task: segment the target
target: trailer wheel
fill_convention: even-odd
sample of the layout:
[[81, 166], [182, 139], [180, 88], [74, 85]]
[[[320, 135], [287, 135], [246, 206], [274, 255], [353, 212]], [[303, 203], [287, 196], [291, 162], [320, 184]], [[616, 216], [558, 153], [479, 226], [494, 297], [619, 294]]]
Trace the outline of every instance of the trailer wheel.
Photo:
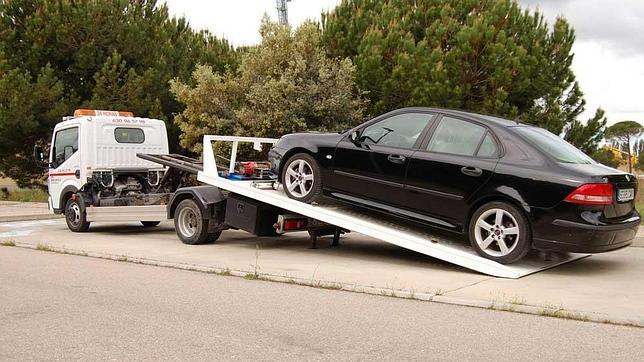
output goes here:
[[311, 155], [304, 153], [298, 153], [289, 158], [285, 165], [282, 175], [282, 182], [284, 190], [289, 198], [308, 203], [318, 201], [322, 195], [322, 182], [320, 169], [318, 163]]
[[141, 221], [141, 224], [145, 227], [154, 227], [160, 224], [160, 221]]
[[194, 245], [202, 244], [209, 241], [209, 236], [207, 228], [207, 220], [205, 220], [198, 205], [191, 199], [187, 199], [180, 202], [175, 210], [174, 223], [176, 232], [181, 241], [185, 244]]
[[67, 225], [70, 230], [74, 232], [88, 232], [90, 224], [86, 218], [86, 213], [84, 209], [77, 199], [70, 198], [67, 202], [65, 208], [65, 217]]

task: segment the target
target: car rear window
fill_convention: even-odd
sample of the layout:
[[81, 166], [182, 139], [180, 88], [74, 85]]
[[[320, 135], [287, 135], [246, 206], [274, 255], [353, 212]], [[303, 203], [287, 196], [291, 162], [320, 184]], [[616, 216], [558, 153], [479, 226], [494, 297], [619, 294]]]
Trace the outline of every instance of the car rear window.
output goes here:
[[590, 164], [595, 163], [591, 158], [575, 147], [561, 138], [544, 129], [536, 127], [524, 126], [519, 126], [517, 127], [513, 127], [519, 135], [548, 155], [558, 161], [563, 163], [582, 164]]
[[117, 127], [114, 132], [115, 138], [118, 143], [132, 143], [139, 144], [145, 142], [145, 135], [143, 130], [139, 128], [131, 128]]

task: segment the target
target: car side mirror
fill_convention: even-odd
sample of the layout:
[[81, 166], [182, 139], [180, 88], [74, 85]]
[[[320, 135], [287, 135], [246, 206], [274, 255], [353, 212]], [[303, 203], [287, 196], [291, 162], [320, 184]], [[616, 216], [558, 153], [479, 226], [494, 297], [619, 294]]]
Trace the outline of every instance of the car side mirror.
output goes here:
[[42, 146], [40, 145], [34, 145], [33, 154], [34, 152], [34, 159], [38, 162], [43, 162], [45, 159], [44, 151]]
[[360, 136], [358, 131], [353, 131], [349, 136], [350, 141], [356, 145], [360, 145]]

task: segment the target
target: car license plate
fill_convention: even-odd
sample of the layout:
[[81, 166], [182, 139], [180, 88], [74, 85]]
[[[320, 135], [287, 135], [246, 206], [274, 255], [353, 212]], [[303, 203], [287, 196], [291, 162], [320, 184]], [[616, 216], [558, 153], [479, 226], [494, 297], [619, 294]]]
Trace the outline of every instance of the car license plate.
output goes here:
[[618, 201], [622, 202], [629, 201], [634, 199], [634, 189], [630, 188], [631, 189], [620, 189], [618, 192]]

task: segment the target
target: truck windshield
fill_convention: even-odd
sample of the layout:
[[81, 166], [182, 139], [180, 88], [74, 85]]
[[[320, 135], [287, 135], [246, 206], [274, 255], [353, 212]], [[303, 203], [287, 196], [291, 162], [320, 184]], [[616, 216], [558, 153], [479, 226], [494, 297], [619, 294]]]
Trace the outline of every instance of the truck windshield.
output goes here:
[[582, 164], [589, 164], [596, 163], [591, 158], [575, 147], [561, 138], [544, 129], [528, 126], [516, 126], [518, 127], [513, 127], [517, 133], [542, 151], [556, 160], [563, 163]]

